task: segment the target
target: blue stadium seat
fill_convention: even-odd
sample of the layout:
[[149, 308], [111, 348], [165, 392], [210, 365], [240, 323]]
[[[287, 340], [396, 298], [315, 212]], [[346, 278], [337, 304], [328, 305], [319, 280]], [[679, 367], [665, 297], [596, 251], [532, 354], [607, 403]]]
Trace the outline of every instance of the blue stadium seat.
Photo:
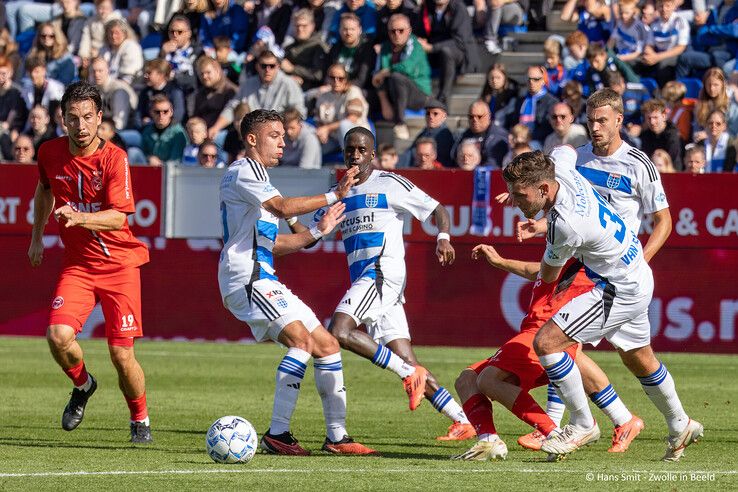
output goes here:
[[649, 93], [653, 97], [658, 89], [658, 84], [656, 80], [652, 78], [648, 77], [641, 77], [640, 82], [649, 92]]
[[425, 116], [425, 111], [424, 109], [418, 110], [413, 110], [408, 108], [407, 110], [406, 108], [404, 115], [405, 119], [410, 118], [424, 118]]
[[523, 25], [500, 24], [498, 31], [498, 37], [502, 38], [510, 33], [519, 33], [528, 32], [528, 22], [527, 15], [524, 15], [523, 20]]
[[681, 78], [676, 81], [683, 83], [686, 87], [687, 91], [685, 97], [690, 98], [695, 98], [695, 99], [699, 97], [699, 93], [703, 85], [701, 80], [697, 78]]

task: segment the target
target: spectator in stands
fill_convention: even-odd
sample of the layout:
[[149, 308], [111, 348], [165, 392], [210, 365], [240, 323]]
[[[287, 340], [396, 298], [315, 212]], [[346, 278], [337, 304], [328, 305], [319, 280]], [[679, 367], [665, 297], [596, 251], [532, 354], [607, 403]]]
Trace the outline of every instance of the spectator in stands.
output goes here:
[[456, 157], [456, 164], [461, 170], [472, 171], [481, 164], [482, 156], [476, 141], [472, 139], [468, 139], [460, 142]]
[[724, 112], [720, 110], [714, 110], [709, 115], [706, 124], [706, 138], [695, 142], [702, 145], [705, 149], [706, 163], [705, 168], [707, 172], [730, 172], [734, 171], [736, 162], [736, 146], [734, 141], [727, 130], [727, 120]]
[[16, 136], [18, 132], [22, 130], [27, 120], [28, 110], [20, 88], [13, 81], [14, 70], [11, 60], [4, 56], [0, 55], [0, 139], [7, 136], [8, 140], [6, 148], [2, 149], [6, 157], [11, 152], [5, 153], [10, 147], [10, 136]]
[[105, 44], [106, 32], [106, 24], [113, 19], [123, 19], [118, 11], [114, 10], [114, 2], [110, 0], [95, 0], [96, 15], [88, 19], [83, 27], [78, 53], [81, 59], [82, 67], [86, 69], [93, 58], [99, 56]]
[[677, 6], [677, 0], [658, 0], [656, 4], [659, 16], [650, 26], [651, 30], [637, 69], [639, 73], [651, 73], [661, 87], [667, 82], [674, 79], [678, 58], [686, 49], [689, 42], [689, 24], [684, 17], [675, 13]]
[[478, 26], [483, 26], [483, 32], [485, 43], [485, 47], [490, 54], [494, 55], [501, 52], [499, 36], [499, 29], [502, 24], [514, 26], [520, 26], [524, 25], [526, 13], [529, 10], [530, 4], [529, 0], [474, 0], [473, 4], [474, 8], [474, 23]]
[[687, 89], [684, 83], [676, 81], [668, 81], [661, 90], [661, 96], [667, 107], [667, 114], [669, 119], [675, 126], [678, 130], [683, 143], [692, 141], [692, 124], [694, 117], [694, 112], [696, 101], [694, 98], [686, 98]]
[[568, 54], [564, 59], [563, 64], [567, 73], [574, 70], [582, 64], [586, 62], [586, 55], [589, 42], [585, 34], [580, 31], [574, 31], [565, 38], [565, 43], [568, 50]]
[[580, 82], [583, 88], [583, 94], [587, 97], [596, 91], [604, 88], [604, 83], [607, 72], [620, 71], [624, 76], [627, 82], [638, 82], [640, 78], [629, 65], [615, 57], [609, 56], [603, 45], [599, 43], [591, 43], [587, 50], [587, 63], [579, 66], [571, 73], [571, 79]]
[[181, 125], [173, 121], [173, 109], [171, 101], [163, 94], [158, 94], [152, 97], [150, 115], [152, 121], [143, 128], [142, 135], [143, 152], [151, 166], [161, 166], [167, 162], [180, 162], [187, 143], [187, 136]]
[[[421, 11], [425, 4], [421, 1], [417, 2], [414, 0], [386, 0], [385, 5], [378, 9], [377, 15], [376, 32], [372, 42], [379, 45], [389, 40], [387, 27], [390, 17], [395, 14], [403, 14], [407, 16], [410, 21], [413, 32], [420, 32], [424, 31], [423, 18]], [[379, 5], [375, 0], [375, 5]]]
[[250, 37], [256, 30], [249, 31], [249, 21], [247, 13], [241, 5], [232, 0], [210, 0], [210, 9], [202, 15], [200, 22], [200, 39], [205, 48], [214, 48], [213, 39], [218, 36], [224, 36], [230, 40], [232, 49], [238, 53], [242, 53], [247, 50]]
[[201, 37], [200, 32], [200, 28], [203, 16], [207, 12], [210, 7], [209, 0], [181, 0], [181, 8], [176, 13], [187, 17], [189, 21], [192, 32], [193, 39], [197, 40], [196, 44], [200, 44]]
[[234, 121], [227, 129], [223, 147], [228, 156], [228, 162], [231, 163], [238, 159], [244, 157], [245, 149], [244, 143], [240, 134], [240, 124], [245, 115], [249, 113], [250, 109], [247, 103], [239, 103], [233, 111], [234, 117]]
[[94, 84], [100, 92], [102, 99], [102, 106], [103, 116], [113, 119], [116, 130], [122, 130], [131, 126], [135, 119], [131, 117], [138, 106], [138, 95], [129, 84], [121, 80], [110, 77], [108, 66], [107, 62], [103, 58], [97, 57], [92, 62], [90, 66], [90, 82]]
[[[334, 17], [339, 7], [332, 2], [327, 2], [324, 0], [298, 0], [293, 3], [293, 10], [306, 9], [310, 10], [313, 15], [316, 31], [321, 35], [324, 42], [327, 42], [329, 30]], [[295, 31], [294, 26], [294, 17], [293, 22], [289, 27], [287, 33], [287, 38], [291, 37], [294, 38]]]
[[640, 18], [643, 24], [650, 29], [651, 24], [658, 18], [658, 13], [655, 6], [655, 0], [645, 0], [642, 4], [641, 9], [641, 13]]
[[509, 149], [507, 132], [503, 129], [492, 123], [489, 105], [480, 99], [470, 105], [468, 113], [468, 121], [469, 127], [456, 139], [456, 143], [452, 149], [452, 155], [457, 156], [459, 143], [468, 139], [472, 139], [477, 142], [482, 158], [482, 165], [499, 169], [502, 167], [502, 161]]
[[738, 48], [738, 7], [733, 0], [728, 0], [719, 4], [703, 14], [707, 18], [700, 19], [698, 15], [695, 16], [695, 24], [698, 29], [697, 34], [691, 40], [691, 44], [678, 58], [675, 76], [681, 78], [698, 76], [705, 70], [711, 67], [722, 67], [730, 60], [735, 58]]
[[506, 128], [510, 128], [516, 123], [524, 124], [531, 129], [532, 139], [538, 142], [539, 149], [547, 136], [553, 131], [548, 118], [552, 106], [557, 103], [558, 99], [547, 91], [545, 79], [546, 75], [544, 67], [540, 66], [530, 66], [527, 71], [527, 94], [520, 96], [515, 105], [518, 111], [512, 114], [507, 123]]
[[671, 157], [665, 150], [661, 149], [657, 149], [651, 157], [651, 160], [660, 174], [668, 174], [676, 172]]
[[440, 67], [439, 88], [436, 97], [440, 102], [448, 103], [456, 76], [463, 73], [471, 73], [477, 71], [480, 64], [477, 49], [476, 41], [473, 35], [471, 21], [465, 5], [462, 0], [425, 0], [425, 7], [429, 13], [429, 25], [423, 33], [416, 33], [419, 43], [428, 55], [429, 63], [436, 67]]
[[33, 106], [38, 105], [49, 107], [51, 101], [60, 101], [64, 92], [64, 85], [53, 79], [47, 77], [46, 64], [44, 59], [40, 57], [27, 57], [25, 64], [25, 68], [29, 78], [23, 78], [22, 95], [28, 109], [30, 110]]
[[418, 140], [415, 145], [414, 150], [414, 166], [419, 169], [424, 170], [434, 170], [443, 169], [443, 165], [437, 160], [436, 140], [426, 137]]
[[700, 145], [696, 145], [692, 143], [685, 147], [684, 156], [684, 163], [685, 167], [683, 171], [694, 174], [701, 174], [705, 173], [706, 161], [705, 151], [704, 147]]
[[453, 134], [447, 125], [448, 110], [446, 105], [440, 101], [432, 99], [426, 104], [425, 111], [425, 118], [426, 126], [417, 136], [409, 149], [403, 155], [402, 161], [409, 164], [418, 141], [422, 138], [433, 138], [436, 143], [436, 158], [445, 167], [455, 167], [454, 159], [450, 153], [454, 144], [454, 138]]
[[29, 130], [25, 133], [33, 139], [34, 151], [36, 154], [40, 146], [47, 141], [57, 137], [54, 126], [51, 123], [49, 111], [46, 107], [38, 105], [32, 108], [29, 114], [28, 120]]
[[31, 137], [24, 134], [20, 134], [12, 145], [12, 160], [17, 163], [26, 164], [34, 164], [36, 152]]
[[371, 74], [374, 69], [376, 61], [376, 55], [371, 40], [366, 38], [362, 33], [360, 19], [354, 13], [346, 13], [341, 15], [340, 20], [339, 34], [340, 38], [330, 49], [326, 61], [330, 65], [341, 63], [346, 69], [352, 84], [362, 89], [368, 89], [370, 86]]
[[220, 65], [225, 77], [237, 86], [239, 82], [242, 69], [242, 57], [231, 48], [230, 38], [222, 36], [218, 36], [214, 38], [215, 58]]
[[613, 32], [607, 44], [608, 48], [614, 51], [619, 59], [624, 62], [636, 62], [643, 52], [645, 45], [648, 40], [648, 29], [638, 18], [638, 0], [620, 0], [618, 3], [618, 17], [616, 28]]
[[316, 100], [314, 117], [316, 128], [316, 134], [322, 145], [323, 155], [342, 149], [343, 135], [340, 129], [342, 121], [347, 118], [347, 108], [349, 101], [358, 101], [360, 118], [359, 126], [368, 126], [368, 104], [360, 88], [350, 83], [348, 79], [348, 74], [343, 65], [337, 64], [328, 67], [327, 76], [330, 90], [320, 95]]
[[696, 103], [695, 111], [696, 133], [694, 137], [695, 140], [702, 140], [705, 138], [704, 133], [699, 133], [705, 129], [708, 116], [715, 110], [721, 110], [728, 116], [728, 129], [735, 134], [738, 132], [738, 104], [735, 100], [735, 94], [729, 94], [727, 87], [725, 74], [721, 68], [713, 67], [705, 72], [703, 79], [703, 86], [699, 93], [698, 99]]
[[662, 149], [668, 152], [676, 169], [682, 170], [682, 143], [680, 139], [678, 131], [671, 121], [667, 119], [665, 103], [659, 99], [650, 99], [644, 103], [641, 109], [644, 121], [644, 128], [641, 134], [641, 150], [649, 156], [653, 154], [655, 150]]
[[399, 156], [395, 147], [390, 144], [385, 143], [379, 145], [378, 149], [379, 155], [379, 169], [386, 170], [393, 170], [397, 168], [399, 164]]
[[171, 66], [165, 59], [158, 58], [145, 62], [144, 71], [144, 79], [146, 86], [141, 92], [138, 107], [138, 122], [137, 126], [141, 127], [149, 122], [151, 102], [155, 96], [161, 94], [165, 95], [172, 104], [173, 108], [173, 122], [181, 124], [186, 120], [186, 111], [184, 94], [182, 90], [172, 78]]
[[[127, 150], [127, 147], [125, 143], [117, 132], [113, 119], [104, 116], [101, 121], [101, 123], [98, 127], [98, 137], [103, 140], [109, 141], [123, 150]], [[59, 105], [59, 109], [61, 112], [61, 105]]]
[[44, 22], [37, 27], [36, 35], [33, 41], [33, 45], [28, 56], [42, 58], [46, 63], [47, 77], [57, 80], [66, 86], [77, 78], [77, 70], [73, 60], [72, 56], [69, 52], [66, 38], [58, 24], [51, 22]]
[[544, 67], [546, 71], [546, 87], [549, 92], [558, 98], [561, 93], [562, 85], [566, 80], [566, 72], [561, 61], [561, 54], [562, 48], [558, 38], [552, 36], [545, 41], [543, 46], [544, 54]]
[[240, 87], [236, 95], [226, 106], [214, 124], [209, 131], [211, 137], [219, 131], [227, 127], [233, 121], [233, 109], [241, 102], [246, 102], [252, 111], [256, 109], [271, 109], [282, 112], [291, 107], [297, 109], [302, 116], [306, 115], [303, 93], [299, 86], [293, 79], [282, 72], [279, 66], [279, 58], [270, 51], [264, 51], [257, 60], [256, 67], [257, 75], [246, 78]]
[[149, 28], [154, 16], [154, 12], [156, 8], [157, 0], [127, 0], [127, 9], [125, 12], [126, 19], [129, 25], [136, 27], [138, 32], [143, 39], [149, 34]]
[[122, 80], [133, 85], [134, 81], [141, 73], [144, 63], [142, 48], [129, 24], [124, 19], [114, 19], [105, 24], [105, 30], [106, 42], [99, 55], [108, 62], [111, 76]]
[[554, 132], [547, 136], [543, 144], [543, 151], [547, 154], [555, 147], [561, 145], [570, 145], [575, 148], [588, 143], [588, 137], [587, 132], [584, 126], [574, 122], [574, 117], [573, 110], [566, 102], [560, 102], [552, 106], [549, 119]]
[[177, 14], [170, 19], [166, 32], [167, 36], [163, 40], [158, 57], [163, 59], [169, 63], [177, 86], [182, 89], [187, 105], [187, 114], [192, 114], [193, 108], [193, 95], [197, 88], [197, 78], [195, 72], [195, 65], [196, 61], [202, 53], [201, 49], [193, 43], [192, 32], [189, 20], [185, 15]]
[[211, 140], [204, 141], [199, 147], [197, 154], [197, 162], [200, 167], [207, 168], [224, 168], [226, 164], [219, 160], [218, 146]]
[[514, 114], [517, 110], [515, 104], [519, 89], [518, 84], [515, 80], [508, 77], [504, 65], [500, 64], [495, 64], [487, 71], [486, 81], [481, 94], [480, 98], [489, 104], [490, 110], [494, 118], [494, 123], [499, 126], [503, 126], [513, 112]]
[[68, 130], [63, 120], [63, 114], [61, 104], [55, 103], [51, 105], [53, 110], [51, 115], [52, 119], [52, 125], [54, 128], [54, 135], [58, 137], [68, 135]]
[[581, 84], [575, 81], [571, 80], [564, 84], [562, 91], [562, 101], [568, 103], [569, 105], [574, 111], [575, 123], [586, 124], [586, 101], [583, 96], [583, 92]]
[[294, 108], [290, 108], [283, 113], [286, 136], [281, 165], [286, 166], [299, 167], [305, 169], [317, 169], [321, 167], [322, 163], [322, 159], [321, 144], [316, 135], [314, 127], [304, 122], [300, 111]]
[[8, 29], [0, 27], [0, 56], [7, 58], [10, 62], [13, 70], [13, 79], [19, 83], [22, 73], [21, 57], [19, 53], [18, 46], [10, 35]]
[[647, 89], [641, 83], [630, 82], [626, 83], [624, 78], [620, 72], [616, 71], [609, 71], [605, 73], [605, 86], [611, 88], [622, 97], [624, 110], [622, 126], [632, 138], [638, 138], [640, 134], [643, 121], [641, 110], [643, 103], [651, 98]]
[[[263, 0], [259, 2], [247, 2], [243, 5], [247, 12], [251, 14], [253, 19], [256, 21], [253, 27], [254, 33], [264, 27], [268, 27], [274, 36], [275, 45], [282, 46], [289, 27], [292, 13], [292, 4], [281, 0]], [[254, 5], [253, 11], [249, 11]]]
[[[209, 129], [213, 126], [217, 120], [221, 112], [229, 101], [234, 97], [238, 90], [238, 87], [225, 77], [219, 63], [214, 59], [207, 57], [202, 57], [197, 61], [196, 66], [201, 85], [195, 94], [195, 101], [193, 114], [203, 118]], [[216, 132], [209, 136], [211, 139], [215, 137]]]
[[320, 33], [315, 30], [315, 23], [312, 11], [307, 9], [299, 9], [293, 16], [293, 24], [295, 28], [295, 38], [293, 42], [285, 47], [285, 56], [281, 63], [281, 68], [283, 72], [291, 76], [306, 91], [322, 84], [324, 77], [324, 68], [328, 47], [324, 42]]
[[207, 126], [204, 120], [200, 117], [194, 116], [187, 120], [185, 127], [188, 139], [188, 143], [183, 152], [181, 163], [182, 166], [198, 166], [198, 153], [201, 145], [208, 139]]
[[430, 68], [426, 54], [418, 40], [412, 33], [409, 18], [403, 14], [395, 14], [390, 18], [388, 28], [389, 42], [383, 43], [379, 54], [378, 69], [373, 75], [372, 84], [377, 89], [383, 118], [396, 124], [393, 129], [395, 138], [409, 139], [409, 130], [404, 121], [404, 113], [407, 108], [417, 110], [424, 107], [431, 92]]
[[516, 124], [511, 130], [509, 136], [509, 142], [510, 150], [506, 156], [504, 157], [502, 167], [506, 167], [515, 157], [523, 153], [533, 151], [530, 128], [528, 126], [521, 124]]
[[80, 9], [80, 0], [60, 0], [63, 10], [62, 14], [55, 18], [54, 21], [62, 31], [66, 37], [68, 44], [68, 50], [73, 55], [77, 55], [79, 50], [84, 28], [87, 18]]
[[343, 4], [334, 17], [329, 31], [329, 35], [328, 39], [329, 43], [335, 43], [339, 38], [339, 25], [341, 16], [345, 13], [354, 13], [360, 19], [363, 33], [369, 37], [373, 37], [376, 31], [377, 17], [377, 12], [373, 2], [365, 0], [344, 0]]
[[588, 40], [593, 43], [597, 42], [604, 43], [608, 41], [612, 31], [612, 10], [609, 4], [601, 0], [568, 0], [562, 8], [560, 19], [566, 22], [577, 23], [577, 29], [585, 34]]

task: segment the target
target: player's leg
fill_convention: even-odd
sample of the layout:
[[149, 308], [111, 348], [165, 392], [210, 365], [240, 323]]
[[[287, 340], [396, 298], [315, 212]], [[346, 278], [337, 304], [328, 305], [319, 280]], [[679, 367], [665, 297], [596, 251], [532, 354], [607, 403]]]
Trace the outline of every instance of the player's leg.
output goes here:
[[135, 356], [133, 338], [116, 338], [108, 340], [108, 346], [111, 360], [118, 374], [118, 382], [127, 404], [130, 412], [131, 441], [139, 444], [152, 443], [152, 439], [146, 398], [145, 377], [143, 370]]

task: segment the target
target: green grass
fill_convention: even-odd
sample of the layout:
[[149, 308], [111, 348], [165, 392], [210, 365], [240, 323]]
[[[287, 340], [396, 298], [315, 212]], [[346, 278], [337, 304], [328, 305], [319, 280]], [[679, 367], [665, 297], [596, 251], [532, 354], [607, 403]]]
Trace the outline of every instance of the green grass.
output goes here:
[[[135, 348], [147, 375], [147, 392], [155, 444], [136, 448], [128, 443], [128, 413], [103, 341], [82, 341], [88, 367], [98, 379], [100, 387], [88, 406], [85, 421], [71, 434], [60, 429], [60, 418], [71, 385], [52, 360], [43, 339], [0, 338], [0, 377], [3, 399], [0, 415], [0, 490], [102, 490], [165, 489], [320, 490], [521, 490], [599, 490], [613, 488], [643, 490], [738, 490], [735, 452], [738, 435], [735, 398], [738, 394], [735, 356], [666, 354], [662, 357], [675, 378], [683, 402], [689, 414], [704, 423], [707, 438], [697, 446], [690, 447], [680, 463], [659, 462], [664, 450], [665, 422], [613, 353], [593, 353], [630, 409], [644, 419], [647, 427], [625, 455], [607, 454], [611, 425], [602, 414], [594, 410], [603, 431], [603, 440], [559, 463], [545, 463], [543, 454], [524, 451], [514, 441], [529, 429], [502, 407], [495, 406], [497, 428], [511, 450], [505, 462], [472, 463], [449, 461], [448, 457], [467, 449], [473, 441], [448, 443], [434, 441], [450, 424], [425, 401], [416, 412], [410, 412], [398, 377], [350, 354], [344, 353], [344, 366], [348, 396], [348, 427], [354, 438], [383, 452], [383, 458], [332, 457], [319, 451], [324, 435], [321, 406], [309, 370], [295, 414], [293, 433], [314, 455], [306, 458], [258, 455], [248, 465], [216, 465], [204, 451], [204, 433], [214, 420], [230, 413], [248, 418], [260, 433], [267, 428], [271, 411], [274, 371], [283, 351], [275, 345], [253, 345], [140, 341]], [[449, 390], [455, 377], [466, 365], [489, 355], [492, 349], [422, 348], [416, 349], [419, 358]], [[671, 472], [674, 482], [649, 482], [649, 472]], [[714, 472], [709, 482], [694, 481], [690, 471]], [[598, 473], [618, 478], [616, 485], [596, 478]], [[542, 402], [546, 394], [539, 388], [534, 395]], [[94, 472], [87, 475], [59, 475], [68, 472]], [[595, 473], [595, 481], [587, 480], [587, 473]], [[109, 472], [140, 472], [134, 475]]]

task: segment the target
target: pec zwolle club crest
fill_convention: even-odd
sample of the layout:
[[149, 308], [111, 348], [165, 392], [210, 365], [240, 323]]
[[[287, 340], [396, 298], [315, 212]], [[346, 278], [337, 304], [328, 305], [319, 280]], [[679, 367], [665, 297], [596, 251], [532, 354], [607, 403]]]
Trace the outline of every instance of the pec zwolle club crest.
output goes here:
[[378, 204], [378, 194], [374, 193], [369, 193], [371, 194], [367, 194], [365, 199], [365, 203], [368, 208], [373, 208], [377, 206]]
[[610, 173], [607, 179], [607, 187], [611, 189], [617, 189], [619, 186], [621, 179], [621, 175], [612, 173]]

